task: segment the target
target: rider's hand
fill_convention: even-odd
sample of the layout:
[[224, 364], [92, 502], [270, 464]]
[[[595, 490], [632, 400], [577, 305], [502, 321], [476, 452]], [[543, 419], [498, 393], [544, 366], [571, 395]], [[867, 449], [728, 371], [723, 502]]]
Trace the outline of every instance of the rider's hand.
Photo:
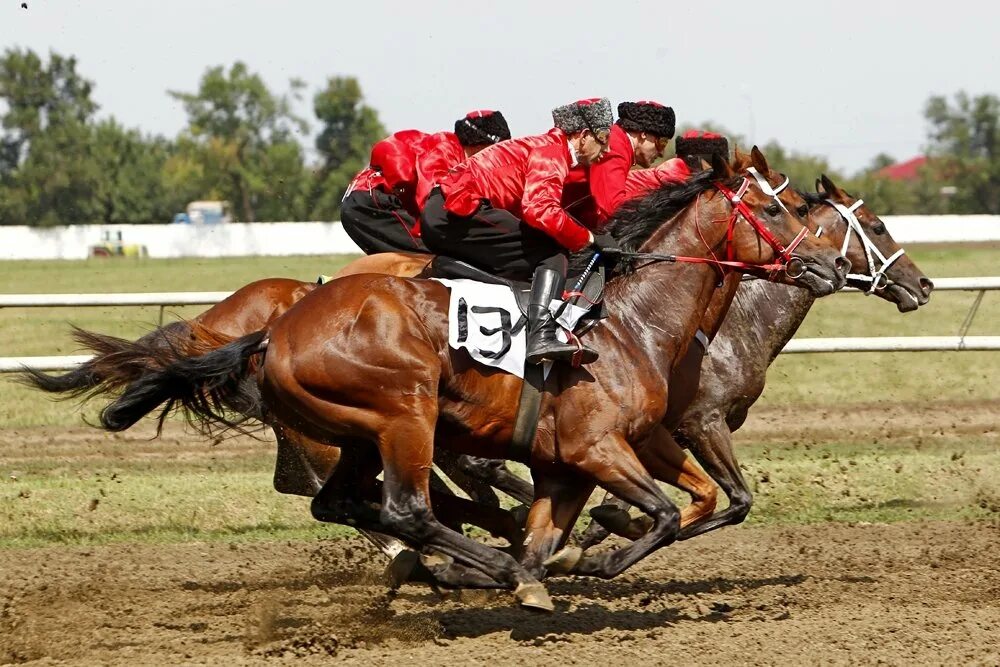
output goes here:
[[617, 241], [612, 235], [605, 233], [592, 234], [590, 247], [598, 251], [603, 255], [610, 258], [619, 256], [622, 251]]

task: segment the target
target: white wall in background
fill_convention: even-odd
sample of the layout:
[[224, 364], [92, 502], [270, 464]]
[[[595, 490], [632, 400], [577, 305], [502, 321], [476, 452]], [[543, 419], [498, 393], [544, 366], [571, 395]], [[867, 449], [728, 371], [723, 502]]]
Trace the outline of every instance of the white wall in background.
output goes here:
[[[99, 244], [105, 231], [121, 232], [124, 244], [145, 244], [151, 257], [162, 258], [361, 253], [338, 223], [302, 222], [279, 223], [238, 223], [208, 226], [152, 224], [148, 225], [84, 225], [48, 228], [20, 226], [0, 226], [0, 259], [87, 259], [89, 246]], [[1000, 216], [887, 216], [883, 218], [891, 234], [899, 243], [1000, 241]]]

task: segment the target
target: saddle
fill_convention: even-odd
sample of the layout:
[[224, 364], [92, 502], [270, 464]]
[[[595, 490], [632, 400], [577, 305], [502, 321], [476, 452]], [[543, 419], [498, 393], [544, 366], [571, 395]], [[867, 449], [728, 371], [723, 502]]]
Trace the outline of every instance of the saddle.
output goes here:
[[[583, 335], [605, 317], [603, 298], [606, 277], [604, 264], [600, 264], [589, 272], [577, 269], [575, 278], [572, 265], [571, 274], [567, 279], [567, 285], [574, 285], [573, 289], [567, 288], [566, 293], [568, 297], [564, 303], [586, 308], [588, 312], [580, 320], [573, 333], [578, 336]], [[464, 279], [510, 287], [514, 295], [521, 313], [526, 317], [530, 290], [530, 282], [508, 279], [485, 271], [463, 261], [444, 256], [437, 255], [430, 264], [431, 277], [450, 279]]]
[[[527, 365], [525, 371], [509, 450], [507, 458], [529, 464], [536, 434], [547, 370], [543, 365]], [[564, 305], [556, 315], [557, 320], [569, 304], [588, 309], [574, 328], [574, 335], [581, 336], [595, 326], [604, 316], [603, 294], [605, 283], [605, 268], [602, 262], [596, 268], [592, 261], [582, 270], [572, 271], [566, 283], [574, 286], [564, 291]], [[443, 256], [436, 256], [429, 266], [433, 277], [449, 279], [465, 279], [506, 286], [513, 292], [522, 315], [526, 318], [530, 290], [528, 283], [506, 279], [492, 274], [459, 260]]]

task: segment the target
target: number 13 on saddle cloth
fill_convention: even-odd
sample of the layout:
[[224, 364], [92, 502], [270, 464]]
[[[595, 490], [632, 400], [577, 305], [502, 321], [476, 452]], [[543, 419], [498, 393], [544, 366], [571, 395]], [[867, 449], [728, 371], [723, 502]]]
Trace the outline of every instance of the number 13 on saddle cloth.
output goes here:
[[[476, 362], [505, 371], [523, 379], [525, 371], [526, 339], [526, 319], [523, 300], [506, 285], [489, 284], [467, 279], [436, 279], [450, 289], [449, 316], [449, 346], [453, 349], [465, 349]], [[565, 342], [580, 321], [592, 309], [554, 299], [548, 307], [560, 326], [557, 336]], [[552, 364], [548, 362], [545, 369], [545, 376]]]

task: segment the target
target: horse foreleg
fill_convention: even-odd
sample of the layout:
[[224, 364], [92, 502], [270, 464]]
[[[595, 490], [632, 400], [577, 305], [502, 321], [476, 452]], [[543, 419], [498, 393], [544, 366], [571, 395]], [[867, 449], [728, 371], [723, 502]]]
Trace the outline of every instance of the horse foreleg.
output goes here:
[[[681, 510], [681, 529], [711, 515], [717, 505], [717, 487], [676, 442], [661, 424], [636, 452], [641, 462], [653, 477], [659, 481], [667, 483], [689, 494], [692, 502]], [[580, 544], [585, 549], [597, 544], [611, 534], [634, 540], [645, 534], [653, 523], [648, 516], [631, 517], [628, 512], [630, 504], [608, 494], [602, 503], [589, 511], [593, 519], [587, 530], [581, 535]]]
[[749, 513], [753, 502], [752, 494], [744, 478], [732, 447], [732, 436], [729, 426], [720, 415], [712, 419], [700, 419], [686, 420], [680, 430], [680, 435], [702, 467], [728, 496], [730, 505], [721, 511], [693, 522], [683, 529], [679, 539], [688, 539], [724, 526], [741, 523]]
[[619, 433], [610, 433], [594, 445], [582, 445], [583, 451], [568, 451], [569, 446], [563, 443], [563, 456], [583, 473], [623, 500], [639, 508], [652, 518], [654, 524], [647, 533], [627, 546], [597, 555], [584, 555], [577, 547], [565, 548], [546, 562], [554, 570], [575, 574], [612, 578], [657, 549], [674, 541], [679, 531], [680, 513], [641, 463], [633, 450]]
[[534, 499], [534, 489], [531, 483], [517, 476], [507, 468], [506, 461], [498, 459], [487, 459], [466, 455], [457, 456], [457, 465], [465, 473], [499, 490], [514, 499], [525, 505], [531, 505]]
[[[420, 547], [422, 551], [432, 550], [446, 557], [440, 569], [455, 573], [448, 559], [477, 571], [474, 577], [467, 571], [469, 581], [464, 581], [460, 571], [453, 584], [481, 586], [495, 582], [500, 586], [513, 589], [523, 605], [551, 611], [553, 606], [542, 584], [508, 554], [480, 543], [446, 526], [438, 520], [431, 508], [429, 478], [432, 465], [434, 429], [437, 415], [436, 406], [427, 399], [406, 407], [398, 419], [384, 420], [378, 438], [378, 444], [384, 466], [384, 482], [382, 492], [381, 522], [388, 532]], [[424, 563], [431, 571], [435, 571], [433, 564]]]
[[545, 572], [546, 564], [555, 552], [566, 544], [574, 524], [594, 489], [594, 484], [571, 474], [547, 473], [538, 477], [536, 488], [536, 496], [528, 515], [522, 547], [521, 563], [536, 576], [541, 577]]
[[661, 425], [655, 429], [651, 437], [638, 453], [640, 461], [657, 480], [667, 483], [689, 494], [692, 502], [681, 510], [681, 528], [710, 516], [715, 509], [717, 502], [717, 487], [707, 474], [702, 471], [677, 443], [671, 434]]
[[473, 500], [479, 503], [499, 507], [500, 503], [498, 497], [488, 483], [468, 474], [458, 460], [463, 457], [457, 457], [451, 452], [437, 447], [434, 456], [435, 463], [448, 478]]

